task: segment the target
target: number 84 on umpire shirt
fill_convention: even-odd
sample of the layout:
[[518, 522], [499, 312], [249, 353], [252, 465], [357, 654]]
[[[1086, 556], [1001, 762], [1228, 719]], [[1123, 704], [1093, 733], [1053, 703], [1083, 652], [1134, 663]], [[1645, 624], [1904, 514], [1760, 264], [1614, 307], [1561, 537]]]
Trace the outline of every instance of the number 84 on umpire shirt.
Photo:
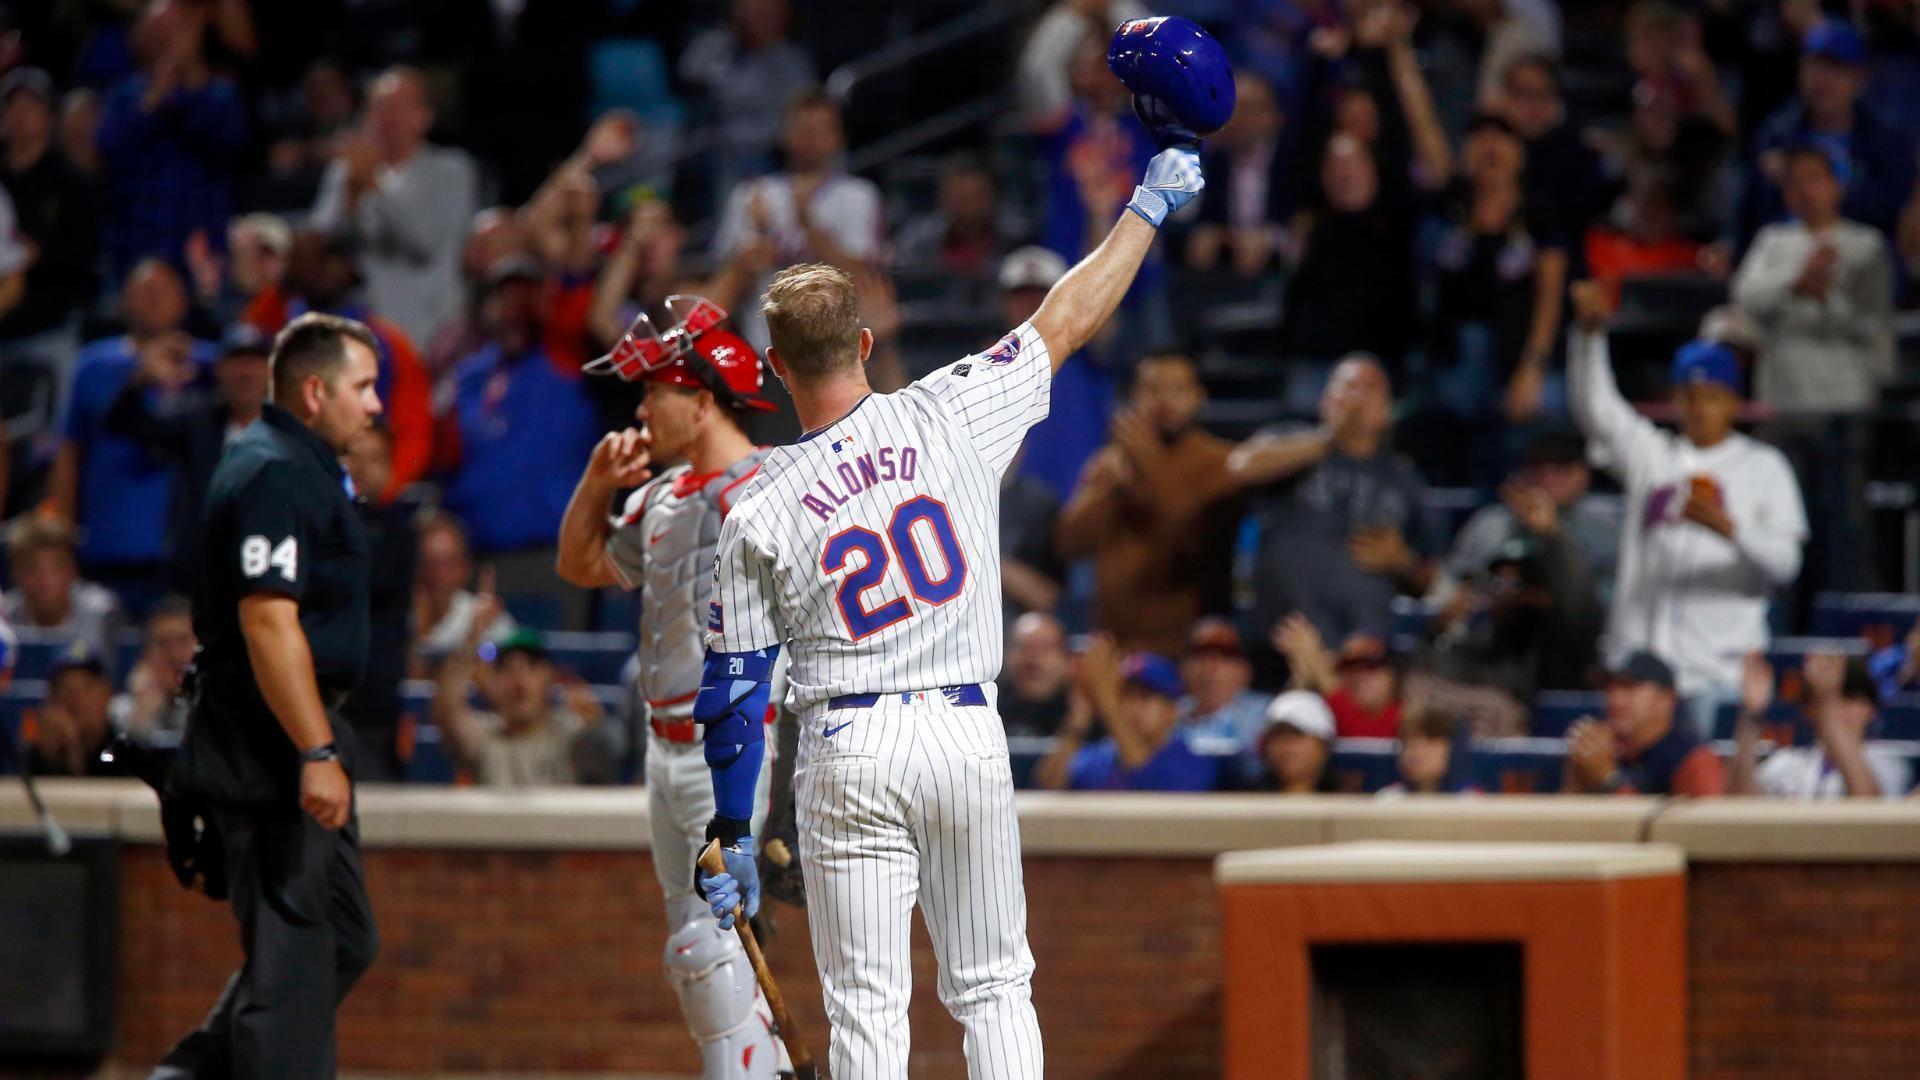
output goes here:
[[[204, 707], [189, 734], [189, 756], [213, 752], [227, 768], [226, 784], [205, 776], [217, 788], [232, 785], [245, 790], [203, 792], [214, 797], [242, 799], [297, 793], [298, 755], [259, 693], [240, 627], [238, 605], [244, 597], [261, 593], [281, 593], [297, 602], [301, 626], [311, 651], [317, 684], [330, 708], [362, 681], [369, 645], [370, 568], [369, 545], [345, 471], [329, 446], [283, 409], [267, 403], [261, 418], [228, 445], [209, 485], [201, 568], [194, 604], [194, 623], [203, 648], [200, 659]], [[336, 720], [334, 735], [344, 745], [348, 735]]]

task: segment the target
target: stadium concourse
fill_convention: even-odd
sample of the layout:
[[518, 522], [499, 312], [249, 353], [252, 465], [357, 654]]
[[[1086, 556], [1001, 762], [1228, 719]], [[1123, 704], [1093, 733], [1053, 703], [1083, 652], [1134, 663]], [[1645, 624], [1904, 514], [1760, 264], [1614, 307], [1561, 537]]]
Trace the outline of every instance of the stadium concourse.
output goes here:
[[[1920, 763], [1920, 3], [1799, 0], [1171, 0], [1150, 11], [1136, 0], [767, 0], [365, 3], [155, 0], [143, 4], [4, 5], [0, 28], [0, 775], [107, 777], [98, 751], [118, 734], [166, 754], [180, 746], [207, 485], [227, 441], [261, 416], [273, 335], [306, 311], [361, 319], [377, 339], [382, 422], [344, 457], [369, 539], [374, 598], [368, 676], [344, 710], [360, 748], [355, 781], [436, 796], [527, 781], [605, 789], [643, 786], [650, 727], [634, 688], [640, 601], [622, 587], [577, 588], [555, 572], [561, 518], [598, 438], [634, 424], [640, 384], [582, 374], [644, 314], [665, 327], [670, 296], [708, 297], [756, 350], [768, 344], [761, 294], [779, 269], [821, 260], [852, 274], [883, 393], [995, 347], [1118, 219], [1157, 144], [1103, 61], [1122, 19], [1178, 13], [1211, 30], [1235, 66], [1235, 113], [1199, 150], [1205, 192], [1166, 223], [1136, 283], [1099, 336], [1068, 358], [1000, 493], [1006, 664], [996, 697], [1023, 800], [1055, 791], [1218, 792], [1314, 804], [1313, 795], [1566, 796], [1912, 800]], [[800, 435], [793, 403], [774, 380], [747, 433], [770, 446]]]

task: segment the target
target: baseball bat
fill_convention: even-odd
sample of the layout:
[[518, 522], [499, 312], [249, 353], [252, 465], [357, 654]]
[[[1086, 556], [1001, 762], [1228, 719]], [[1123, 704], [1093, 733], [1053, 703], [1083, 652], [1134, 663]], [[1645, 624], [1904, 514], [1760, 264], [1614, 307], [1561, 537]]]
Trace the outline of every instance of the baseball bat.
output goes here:
[[[777, 1033], [785, 1046], [793, 1064], [795, 1080], [817, 1080], [818, 1074], [810, 1053], [786, 1005], [742, 907], [737, 905], [733, 911], [734, 927], [773, 1015]], [[698, 861], [699, 867], [712, 875], [726, 873], [719, 840], [711, 840], [703, 851]]]

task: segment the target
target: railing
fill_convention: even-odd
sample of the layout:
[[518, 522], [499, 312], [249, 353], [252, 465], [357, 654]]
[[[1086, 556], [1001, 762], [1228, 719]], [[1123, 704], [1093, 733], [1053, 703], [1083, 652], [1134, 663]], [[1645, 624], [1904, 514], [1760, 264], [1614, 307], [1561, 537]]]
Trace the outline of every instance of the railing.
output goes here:
[[886, 46], [860, 59], [846, 63], [830, 73], [825, 83], [826, 92], [845, 108], [859, 84], [878, 75], [893, 71], [912, 62], [945, 50], [971, 38], [994, 30], [1018, 17], [1020, 12], [1017, 4], [995, 3]]
[[[912, 36], [896, 41], [862, 58], [846, 63], [828, 74], [824, 89], [845, 109], [862, 84], [1000, 29], [1022, 16], [1019, 4], [993, 3]], [[989, 122], [1008, 105], [1009, 94], [986, 94], [917, 121], [850, 152], [847, 163], [848, 172], [864, 173], [964, 129]]]

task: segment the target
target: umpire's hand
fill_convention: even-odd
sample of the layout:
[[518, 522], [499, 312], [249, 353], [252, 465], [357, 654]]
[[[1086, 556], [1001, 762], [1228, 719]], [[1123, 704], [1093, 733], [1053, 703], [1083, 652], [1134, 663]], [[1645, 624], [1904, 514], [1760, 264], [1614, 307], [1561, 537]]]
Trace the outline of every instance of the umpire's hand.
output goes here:
[[302, 764], [300, 806], [322, 826], [330, 830], [337, 830], [347, 823], [351, 807], [352, 794], [350, 780], [338, 760], [326, 760]]

